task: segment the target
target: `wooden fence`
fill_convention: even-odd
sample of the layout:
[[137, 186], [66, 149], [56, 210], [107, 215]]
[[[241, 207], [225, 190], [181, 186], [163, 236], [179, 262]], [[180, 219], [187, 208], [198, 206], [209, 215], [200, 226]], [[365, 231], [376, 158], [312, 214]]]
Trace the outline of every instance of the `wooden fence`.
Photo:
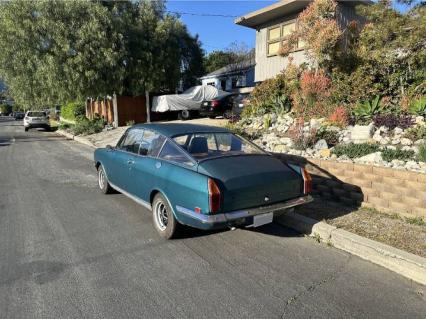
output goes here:
[[95, 116], [99, 116], [105, 119], [107, 123], [117, 126], [125, 126], [129, 121], [133, 121], [136, 123], [143, 123], [147, 121], [146, 100], [144, 96], [131, 97], [127, 96], [114, 96], [109, 98], [95, 100], [89, 99], [86, 104], [86, 117], [92, 120]]

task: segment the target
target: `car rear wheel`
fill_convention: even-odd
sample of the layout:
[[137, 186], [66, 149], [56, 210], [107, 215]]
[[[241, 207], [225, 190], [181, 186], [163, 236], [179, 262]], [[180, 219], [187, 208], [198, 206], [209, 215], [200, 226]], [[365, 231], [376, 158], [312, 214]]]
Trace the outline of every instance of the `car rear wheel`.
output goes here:
[[168, 202], [162, 194], [158, 193], [154, 198], [152, 203], [153, 221], [155, 227], [160, 236], [166, 239], [170, 239], [174, 237], [178, 231], [179, 225], [178, 221], [174, 217], [172, 210], [168, 203]]
[[107, 194], [112, 193], [113, 190], [109, 183], [104, 169], [102, 165], [100, 165], [98, 169], [98, 183], [99, 187], [104, 194]]
[[24, 128], [25, 132], [26, 132], [30, 129], [27, 127]]

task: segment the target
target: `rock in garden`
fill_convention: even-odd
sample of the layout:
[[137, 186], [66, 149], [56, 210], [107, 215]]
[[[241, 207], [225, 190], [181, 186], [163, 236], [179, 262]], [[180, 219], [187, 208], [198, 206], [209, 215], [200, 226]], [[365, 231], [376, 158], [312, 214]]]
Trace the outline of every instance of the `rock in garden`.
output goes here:
[[383, 162], [382, 155], [381, 157], [381, 152], [376, 152], [364, 156], [357, 159], [357, 161], [369, 163], [378, 163]]
[[321, 139], [315, 144], [314, 148], [315, 150], [319, 150], [328, 149], [328, 145], [325, 139]]
[[374, 128], [372, 124], [368, 125], [356, 125], [352, 128], [351, 133], [351, 140], [355, 143], [362, 143], [366, 142], [372, 137]]
[[412, 170], [417, 170], [421, 169], [421, 167], [418, 162], [412, 161], [408, 161], [405, 165], [406, 168]]
[[415, 123], [417, 124], [421, 124], [425, 122], [425, 120], [423, 116], [417, 116], [415, 119]]
[[[329, 149], [323, 149], [319, 150], [319, 152], [320, 156], [326, 158], [331, 157], [331, 150]], [[334, 153], [333, 155], [335, 159], [337, 157]]]
[[394, 159], [394, 160], [391, 161], [391, 162], [393, 166], [393, 167], [398, 168], [403, 168], [405, 164], [405, 162], [401, 160]]
[[273, 151], [277, 153], [283, 153], [287, 152], [288, 148], [287, 146], [282, 144], [279, 144], [274, 146]]
[[401, 144], [404, 145], [408, 146], [413, 144], [413, 143], [410, 139], [406, 138], [402, 138], [401, 140]]
[[398, 138], [394, 138], [391, 140], [391, 144], [393, 145], [397, 145], [400, 144], [401, 140]]
[[394, 136], [399, 135], [401, 135], [403, 133], [403, 129], [402, 129], [398, 127], [397, 126], [394, 130]]
[[420, 145], [426, 142], [426, 140], [422, 139], [416, 141], [415, 140], [414, 145]]

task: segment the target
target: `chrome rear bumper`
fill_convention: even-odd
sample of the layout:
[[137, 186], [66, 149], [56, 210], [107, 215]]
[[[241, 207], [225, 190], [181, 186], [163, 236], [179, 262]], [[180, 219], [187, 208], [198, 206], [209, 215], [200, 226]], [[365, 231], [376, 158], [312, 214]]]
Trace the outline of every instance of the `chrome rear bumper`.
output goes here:
[[305, 195], [307, 196], [300, 197], [283, 202], [271, 205], [258, 207], [244, 210], [240, 210], [226, 213], [211, 215], [204, 215], [180, 206], [176, 206], [176, 211], [194, 219], [195, 219], [204, 224], [209, 224], [224, 223], [231, 222], [236, 220], [254, 216], [277, 211], [287, 209], [304, 204], [311, 202], [314, 199], [309, 195]]

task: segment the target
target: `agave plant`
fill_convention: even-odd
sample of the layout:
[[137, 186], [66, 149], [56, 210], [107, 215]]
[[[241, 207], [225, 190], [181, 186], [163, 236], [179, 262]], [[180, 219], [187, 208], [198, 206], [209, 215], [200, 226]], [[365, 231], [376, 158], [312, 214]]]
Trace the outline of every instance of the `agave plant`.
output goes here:
[[281, 95], [276, 97], [275, 105], [274, 110], [277, 114], [283, 114], [288, 113], [291, 109], [291, 102], [289, 98], [285, 95]]
[[354, 115], [358, 118], [366, 119], [370, 119], [374, 116], [382, 112], [383, 108], [380, 103], [381, 99], [381, 97], [377, 95], [374, 99], [370, 101], [368, 100], [360, 102], [359, 101], [354, 110]]
[[422, 96], [412, 102], [409, 107], [409, 112], [412, 114], [423, 116], [426, 116], [426, 96]]

